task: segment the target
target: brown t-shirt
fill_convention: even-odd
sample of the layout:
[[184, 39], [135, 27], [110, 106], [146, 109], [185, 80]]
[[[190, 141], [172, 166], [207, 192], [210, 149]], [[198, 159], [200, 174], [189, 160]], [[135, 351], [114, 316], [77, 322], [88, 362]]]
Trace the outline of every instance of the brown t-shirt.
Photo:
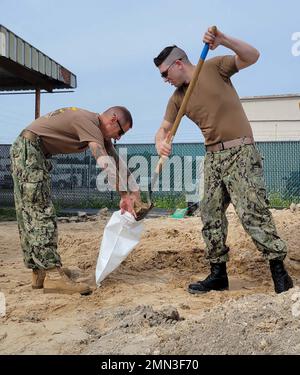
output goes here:
[[88, 142], [95, 142], [103, 146], [104, 146], [104, 139], [99, 127], [99, 123], [98, 114], [74, 107], [63, 108], [47, 114], [35, 120], [26, 128], [41, 137], [43, 145], [43, 149], [48, 153], [52, 155], [57, 154], [61, 154], [76, 153], [84, 151], [88, 146]]
[[[244, 137], [249, 137], [253, 136], [251, 127], [242, 106], [239, 98], [231, 82], [230, 78], [234, 73], [238, 72], [235, 62], [235, 57], [227, 55], [225, 56], [220, 56], [207, 60], [202, 67], [202, 71], [195, 86], [187, 105], [186, 116], [199, 126], [204, 136], [206, 145], [214, 144], [222, 141], [226, 141]], [[188, 85], [177, 88], [169, 100], [164, 119], [171, 123], [174, 122]]]

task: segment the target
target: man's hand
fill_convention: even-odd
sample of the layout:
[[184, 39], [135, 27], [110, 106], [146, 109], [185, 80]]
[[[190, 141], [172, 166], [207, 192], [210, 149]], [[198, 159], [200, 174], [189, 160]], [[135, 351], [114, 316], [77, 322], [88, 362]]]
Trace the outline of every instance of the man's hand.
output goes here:
[[216, 31], [216, 35], [213, 34], [213, 29], [209, 28], [207, 32], [204, 34], [203, 41], [209, 44], [209, 48], [212, 50], [216, 49], [220, 45], [230, 49], [236, 53], [235, 60], [237, 69], [240, 70], [245, 68], [255, 63], [258, 59], [260, 55], [258, 50], [253, 47], [245, 42], [224, 34], [218, 30]]
[[217, 29], [216, 34], [213, 33], [213, 29], [212, 28], [208, 28], [207, 32], [204, 34], [203, 38], [203, 42], [209, 44], [209, 48], [212, 50], [216, 49], [217, 47], [223, 43], [224, 35], [223, 33], [218, 30]]
[[163, 120], [163, 121], [159, 129], [156, 134], [155, 141], [157, 153], [161, 156], [163, 156], [167, 157], [170, 155], [171, 151], [171, 145], [167, 143], [167, 140], [171, 133], [171, 131], [173, 124], [166, 120]]
[[167, 139], [169, 134], [169, 132], [167, 136], [164, 140], [160, 141], [157, 141], [156, 144], [156, 148], [159, 155], [162, 156], [168, 157], [171, 153], [172, 147], [171, 145], [167, 143]]
[[141, 204], [141, 200], [140, 193], [138, 190], [137, 192], [127, 193], [123, 194], [121, 198], [120, 203], [121, 214], [124, 214], [125, 212], [126, 211], [130, 213], [136, 218], [137, 216], [135, 210], [135, 205], [138, 206]]

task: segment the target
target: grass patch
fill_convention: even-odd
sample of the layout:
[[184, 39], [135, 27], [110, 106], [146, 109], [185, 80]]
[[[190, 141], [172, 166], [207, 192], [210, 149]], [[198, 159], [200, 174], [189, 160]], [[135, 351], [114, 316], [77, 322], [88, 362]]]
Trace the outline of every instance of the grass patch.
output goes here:
[[61, 209], [70, 208], [76, 208], [80, 209], [93, 208], [97, 209], [106, 208], [111, 208], [115, 209], [119, 207], [119, 203], [120, 199], [116, 198], [112, 200], [106, 200], [99, 198], [94, 197], [96, 198], [92, 198], [84, 200], [79, 200], [78, 202], [74, 203], [67, 202], [61, 201], [55, 201], [54, 204], [56, 210], [57, 216], [61, 210]]
[[292, 203], [296, 203], [294, 204], [300, 203], [300, 197], [288, 197], [284, 198], [280, 193], [270, 193], [268, 197], [270, 203], [270, 207], [273, 208], [289, 208]]
[[185, 208], [187, 207], [187, 203], [184, 195], [168, 195], [166, 196], [154, 197], [155, 207], [160, 208], [168, 209]]
[[[97, 197], [92, 197], [88, 199], [80, 200], [74, 203], [70, 202], [65, 202], [62, 200], [55, 200], [54, 205], [58, 216], [62, 209], [70, 208], [83, 209], [92, 208], [99, 209], [103, 208], [114, 209], [118, 209], [119, 207], [120, 198], [116, 193], [112, 199], [105, 199]], [[153, 199], [154, 201], [155, 207], [159, 208], [168, 209], [185, 208], [187, 207], [187, 203], [185, 199], [185, 195], [179, 195], [181, 194], [174, 195], [170, 195], [158, 196], [154, 193]], [[147, 202], [147, 197], [145, 192], [141, 192], [141, 197], [143, 202]]]
[[16, 213], [14, 208], [0, 208], [0, 221], [12, 221], [16, 220]]

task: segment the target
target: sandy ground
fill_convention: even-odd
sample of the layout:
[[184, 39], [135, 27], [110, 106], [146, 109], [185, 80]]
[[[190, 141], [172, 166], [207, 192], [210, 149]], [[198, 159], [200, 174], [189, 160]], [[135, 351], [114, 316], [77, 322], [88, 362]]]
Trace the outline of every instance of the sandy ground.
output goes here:
[[[209, 268], [204, 258], [204, 244], [200, 235], [201, 223], [198, 217], [187, 218], [179, 220], [168, 218], [144, 219], [144, 234], [139, 244], [117, 270], [110, 274], [90, 296], [46, 294], [41, 290], [31, 290], [31, 272], [23, 266], [16, 222], [0, 222], [0, 291], [5, 294], [7, 310], [5, 317], [0, 318], [0, 354], [300, 354], [300, 290], [299, 286], [300, 270], [300, 213], [288, 210], [272, 211], [280, 235], [288, 242], [289, 254], [285, 262], [296, 284], [295, 288], [278, 296], [274, 293], [268, 266], [242, 228], [232, 209], [228, 211], [229, 225], [228, 245], [231, 249], [231, 260], [229, 264], [230, 290], [223, 292], [212, 292], [200, 296], [190, 295], [186, 290], [187, 284], [207, 275]], [[71, 267], [74, 279], [85, 278], [92, 284], [101, 239], [108, 217], [102, 217], [96, 222], [59, 224], [59, 248], [65, 266]]]

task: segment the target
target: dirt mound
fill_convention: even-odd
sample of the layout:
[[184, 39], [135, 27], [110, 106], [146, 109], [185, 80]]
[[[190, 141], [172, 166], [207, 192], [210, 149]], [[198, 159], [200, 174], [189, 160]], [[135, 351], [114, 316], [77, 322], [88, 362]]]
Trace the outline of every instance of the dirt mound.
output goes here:
[[[179, 220], [167, 218], [145, 220], [145, 230], [141, 240], [134, 250], [122, 264], [118, 271], [125, 271], [142, 272], [146, 270], [172, 269], [179, 272], [202, 273], [208, 272], [209, 265], [205, 258], [205, 245], [201, 235], [202, 224], [199, 217], [192, 217]], [[230, 207], [227, 214], [230, 223], [227, 242], [230, 249], [229, 273], [236, 276], [240, 275], [244, 278], [254, 278], [258, 280], [266, 280], [265, 275], [269, 273], [268, 266], [248, 235], [244, 231], [232, 207]], [[71, 234], [61, 233], [59, 244], [61, 253], [65, 262], [74, 264], [84, 270], [95, 269], [95, 259], [98, 255], [99, 247], [106, 221], [97, 222], [98, 232], [94, 223], [86, 223], [85, 232], [79, 231]], [[279, 211], [273, 210], [273, 214], [276, 222], [279, 234], [288, 241], [288, 250], [287, 265], [295, 275], [300, 274], [300, 240], [296, 233], [300, 233], [299, 213], [294, 213], [289, 210], [283, 210]], [[292, 232], [295, 236], [289, 236]]]
[[152, 306], [137, 306], [135, 309], [127, 311], [122, 310], [119, 316], [123, 317], [126, 316], [119, 328], [128, 328], [130, 329], [137, 326], [142, 327], [153, 327], [165, 324], [177, 324], [175, 323], [181, 319], [177, 310], [177, 309], [171, 306], [165, 307], [159, 310], [160, 311], [155, 311]]
[[[295, 288], [281, 296], [274, 293], [269, 268], [240, 224], [231, 207], [228, 212], [229, 228], [227, 245], [231, 248], [228, 268], [230, 287], [229, 291], [213, 292], [200, 296], [187, 294], [187, 285], [206, 276], [210, 266], [205, 259], [205, 247], [201, 235], [201, 222], [198, 216], [179, 220], [168, 218], [148, 219], [144, 220], [144, 233], [140, 242], [119, 268], [112, 272], [90, 296], [45, 295], [42, 290], [31, 290], [31, 271], [24, 268], [17, 231], [17, 226], [15, 222], [0, 223], [0, 290], [6, 298], [6, 315], [0, 319], [0, 353], [5, 354], [156, 354], [239, 354], [261, 353], [280, 354], [300, 354], [299, 330], [300, 292]], [[107, 219], [100, 217], [97, 222], [59, 223], [59, 249], [64, 265], [70, 268], [70, 275], [75, 281], [84, 280], [95, 286], [94, 273], [103, 232]], [[287, 267], [295, 283], [299, 285], [300, 267], [300, 211], [281, 210], [272, 212], [279, 233], [288, 245]]]
[[[104, 334], [101, 338], [89, 346], [86, 353], [94, 354], [100, 351], [106, 354], [133, 354], [130, 348], [134, 346], [136, 354], [168, 354], [175, 353], [181, 355], [205, 354], [209, 355], [226, 354], [300, 354], [300, 335], [296, 333], [299, 331], [300, 307], [300, 287], [277, 296], [273, 294], [269, 295], [261, 293], [236, 299], [229, 299], [225, 302], [211, 308], [202, 309], [195, 319], [178, 319], [176, 313], [176, 319], [166, 319], [164, 315], [159, 312], [155, 312], [151, 306], [140, 306], [132, 310], [124, 310], [114, 315], [114, 321], [125, 318], [124, 323], [119, 324], [118, 328]], [[118, 332], [118, 340], [115, 340], [116, 332]], [[129, 317], [129, 321], [125, 319]]]
[[184, 322], [181, 326], [177, 326], [176, 337], [171, 336], [166, 339], [160, 353], [165, 354], [172, 352], [179, 354], [199, 354], [199, 350], [203, 354], [300, 354], [300, 337], [299, 333], [300, 311], [300, 297], [297, 308], [298, 314], [293, 314], [293, 308], [297, 305], [292, 301], [300, 289], [294, 289], [275, 297], [264, 294], [260, 294], [244, 297], [237, 300], [228, 300], [223, 304], [206, 311], [201, 312], [196, 322]]

